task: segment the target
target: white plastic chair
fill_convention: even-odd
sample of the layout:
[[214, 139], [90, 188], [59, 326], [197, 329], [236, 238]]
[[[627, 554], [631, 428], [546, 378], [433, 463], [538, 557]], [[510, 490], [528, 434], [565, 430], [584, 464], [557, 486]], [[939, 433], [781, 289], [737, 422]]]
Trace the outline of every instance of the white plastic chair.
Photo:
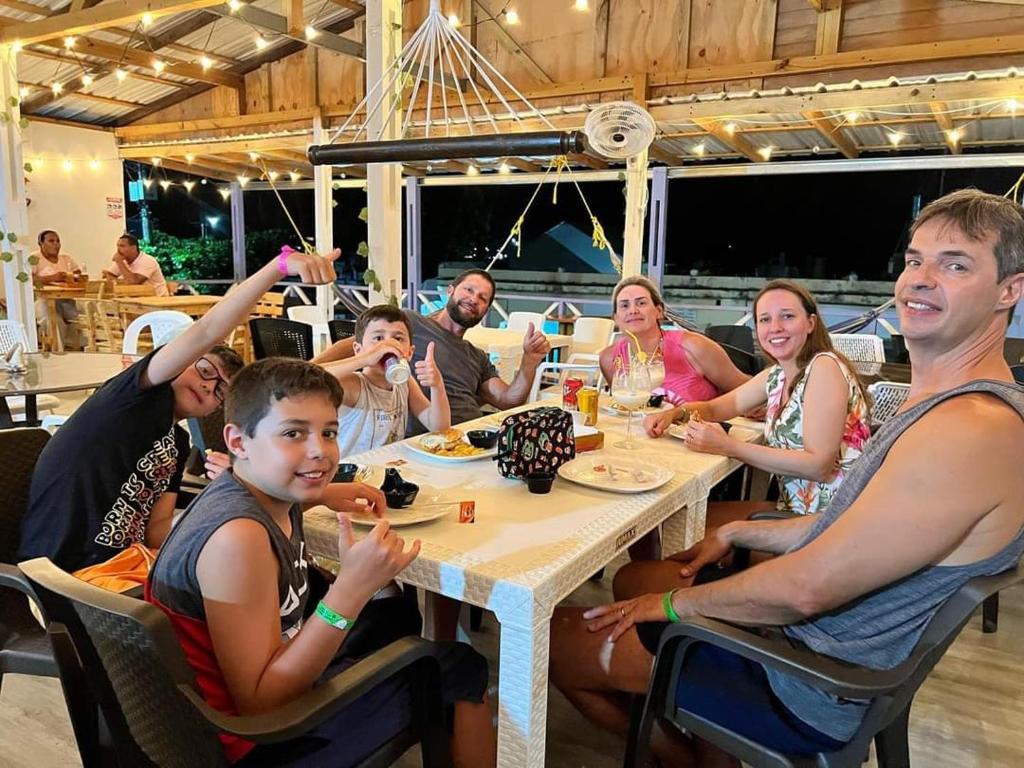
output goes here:
[[139, 336], [144, 329], [150, 327], [154, 348], [161, 346], [171, 341], [194, 323], [193, 319], [185, 313], [171, 310], [158, 310], [143, 314], [132, 321], [125, 330], [122, 345], [122, 354], [137, 354]]
[[891, 419], [907, 399], [910, 391], [910, 384], [885, 381], [879, 381], [868, 386], [868, 393], [872, 399], [871, 420], [874, 424], [882, 424]]
[[856, 334], [829, 334], [834, 347], [851, 361], [864, 362], [885, 363], [883, 340], [878, 335], [854, 333]]
[[588, 354], [598, 353], [610, 344], [614, 331], [614, 322], [611, 318], [591, 317], [578, 317], [575, 322], [573, 329], [573, 340], [571, 348], [572, 352]]
[[310, 305], [298, 305], [287, 308], [288, 319], [312, 326], [314, 337], [314, 347], [317, 354], [327, 347], [330, 343], [329, 325], [323, 320], [323, 314], [318, 307]]
[[[5, 355], [17, 344], [21, 344], [23, 352], [28, 352], [28, 344], [27, 335], [24, 328], [19, 321], [6, 319], [8, 320], [0, 320], [0, 355]], [[5, 398], [9, 410], [14, 421], [25, 421], [25, 396], [10, 396]], [[61, 401], [53, 395], [43, 394], [36, 397], [37, 411], [40, 415], [44, 412], [48, 414], [55, 408], [59, 406]]]
[[529, 324], [533, 322], [534, 330], [543, 331], [545, 320], [546, 318], [541, 313], [531, 312], [510, 312], [508, 318], [507, 329], [512, 330], [525, 332]]
[[581, 364], [574, 362], [560, 363], [546, 362], [538, 366], [531, 388], [529, 397], [527, 402], [536, 402], [539, 396], [542, 379], [545, 373], [555, 371], [559, 373], [558, 387], [570, 373], [580, 373], [586, 375], [586, 383], [593, 386], [600, 378], [600, 367], [595, 364]]

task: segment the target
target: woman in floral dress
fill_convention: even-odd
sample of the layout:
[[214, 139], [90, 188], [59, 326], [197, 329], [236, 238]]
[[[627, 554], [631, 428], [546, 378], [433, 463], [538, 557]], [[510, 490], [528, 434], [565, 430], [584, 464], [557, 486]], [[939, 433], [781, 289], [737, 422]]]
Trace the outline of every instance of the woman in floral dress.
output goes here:
[[[814, 299], [804, 287], [792, 281], [778, 280], [767, 283], [755, 298], [753, 314], [760, 348], [775, 363], [741, 386], [710, 401], [689, 403], [670, 411], [649, 415], [644, 427], [651, 436], [660, 436], [687, 411], [691, 416], [683, 439], [690, 450], [729, 456], [776, 475], [780, 491], [776, 509], [803, 515], [824, 511], [869, 436], [869, 404], [865, 389], [852, 363], [834, 349]], [[717, 422], [732, 418], [766, 404], [765, 445], [755, 445], [729, 437]], [[774, 506], [764, 502], [720, 502], [709, 505], [707, 527], [712, 528]]]

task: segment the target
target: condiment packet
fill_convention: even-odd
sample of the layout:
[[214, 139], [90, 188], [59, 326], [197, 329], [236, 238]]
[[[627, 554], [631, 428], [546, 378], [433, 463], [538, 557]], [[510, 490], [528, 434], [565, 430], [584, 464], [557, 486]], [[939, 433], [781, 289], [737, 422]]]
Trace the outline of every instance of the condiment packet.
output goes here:
[[475, 523], [475, 501], [461, 501], [459, 504], [459, 523]]

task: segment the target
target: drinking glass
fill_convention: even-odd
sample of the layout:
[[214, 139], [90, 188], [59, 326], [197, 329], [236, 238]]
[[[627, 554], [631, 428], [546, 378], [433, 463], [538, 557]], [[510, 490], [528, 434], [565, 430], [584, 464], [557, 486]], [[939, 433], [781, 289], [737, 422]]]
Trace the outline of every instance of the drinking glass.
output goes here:
[[625, 440], [614, 443], [614, 447], [632, 451], [640, 447], [631, 439], [631, 426], [635, 412], [644, 407], [651, 396], [651, 377], [646, 365], [636, 365], [626, 369], [619, 369], [613, 378], [611, 393], [614, 402], [627, 410], [627, 430]]
[[665, 370], [664, 359], [659, 355], [655, 355], [648, 358], [647, 365], [652, 390], [657, 389], [663, 385], [665, 377]]

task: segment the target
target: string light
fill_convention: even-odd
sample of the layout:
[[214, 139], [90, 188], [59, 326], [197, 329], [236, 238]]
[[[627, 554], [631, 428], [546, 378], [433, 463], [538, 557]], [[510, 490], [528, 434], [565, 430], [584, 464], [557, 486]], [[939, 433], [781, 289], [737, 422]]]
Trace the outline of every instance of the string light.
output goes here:
[[254, 163], [259, 159], [259, 154], [256, 152], [252, 151], [248, 153], [248, 154], [250, 161]]
[[159, 183], [162, 188], [165, 192], [170, 188], [171, 184], [172, 183], [168, 180], [163, 180], [159, 182]]
[[24, 49], [24, 44], [19, 41], [15, 41], [12, 45], [12, 52], [16, 54], [20, 53]]
[[270, 172], [269, 170], [268, 176], [271, 181], [276, 181], [278, 178], [280, 174], [276, 171], [271, 170]]
[[297, 182], [302, 176], [296, 171], [294, 170], [289, 173], [289, 176], [292, 182]]
[[193, 163], [195, 159], [195, 155], [188, 152], [185, 156], [186, 162], [191, 165]]
[[736, 123], [730, 122], [725, 124], [724, 129], [730, 136], [736, 133], [737, 127]]
[[503, 161], [499, 167], [499, 174], [511, 174], [511, 168], [507, 162]]
[[960, 141], [961, 137], [961, 131], [959, 128], [955, 128], [947, 131], [947, 135], [951, 143], [955, 145]]
[[152, 186], [153, 182], [153, 178], [147, 178], [143, 180], [143, 184], [146, 189], [148, 189]]
[[65, 159], [62, 164], [63, 169], [67, 172], [70, 172], [73, 168], [73, 161], [69, 159]]
[[74, 47], [76, 40], [75, 36], [69, 36], [64, 38], [63, 43], [65, 49], [70, 50]]
[[1012, 99], [1007, 100], [1005, 105], [1006, 109], [1012, 113], [1016, 112], [1020, 105], [1016, 100], [1011, 98]]
[[148, 28], [152, 25], [154, 21], [153, 17], [151, 13], [144, 13], [141, 17], [140, 21], [143, 28]]
[[152, 157], [151, 162], [154, 167], [158, 167], [161, 165], [162, 159], [159, 157]]
[[31, 90], [27, 87], [24, 86], [19, 89], [19, 96], [21, 100], [25, 99], [29, 94]]
[[127, 77], [127, 72], [119, 67], [115, 69], [115, 74], [116, 78], [119, 82], [123, 82]]
[[94, 80], [93, 76], [87, 73], [82, 76], [81, 80], [83, 87], [88, 87], [93, 84]]
[[159, 59], [154, 59], [152, 63], [154, 70], [158, 73], [162, 73], [166, 67], [166, 63]]
[[319, 36], [319, 31], [314, 27], [310, 24], [305, 27], [304, 33], [307, 40], [312, 40]]
[[55, 96], [59, 95], [63, 90], [63, 85], [59, 82], [54, 81], [51, 85], [51, 89], [54, 95]]
[[850, 111], [845, 114], [846, 121], [852, 124], [856, 123], [860, 117], [860, 113], [856, 111]]
[[236, 12], [242, 7], [242, 3], [238, 0], [228, 0], [228, 5], [231, 12]]
[[900, 131], [891, 131], [888, 137], [891, 144], [895, 147], [899, 146], [900, 142], [906, 137], [906, 134]]
[[241, 174], [236, 177], [238, 182], [241, 187], [245, 187], [249, 183], [250, 179], [247, 175]]
[[267, 40], [260, 34], [257, 34], [255, 38], [255, 43], [257, 50], [261, 51], [267, 48], [269, 44]]
[[589, 10], [588, 0], [575, 0], [573, 8], [577, 11], [581, 12], [585, 12]]
[[230, 193], [230, 188], [224, 187], [218, 188], [218, 190], [223, 200], [228, 200]]
[[203, 70], [205, 71], [209, 69], [213, 66], [213, 62], [208, 56], [204, 55], [200, 58], [200, 64]]
[[35, 170], [39, 170], [43, 167], [45, 163], [44, 158], [40, 157], [32, 161], [32, 165]]
[[456, 14], [452, 13], [447, 16], [447, 21], [450, 27], [454, 29], [460, 27], [460, 22], [459, 18]]
[[465, 173], [470, 176], [474, 176], [479, 175], [479, 171], [475, 164], [470, 163]]
[[706, 146], [704, 142], [700, 142], [692, 147], [692, 153], [700, 157], [704, 156], [706, 150]]
[[761, 148], [757, 150], [759, 155], [767, 162], [770, 158], [774, 149], [774, 148], [770, 146], [766, 146]]
[[506, 23], [510, 25], [516, 25], [520, 22], [520, 18], [518, 12], [514, 9], [509, 8], [504, 12]]
[[190, 194], [195, 185], [195, 181], [191, 180], [183, 181], [183, 185]]
[[100, 163], [96, 159], [92, 159], [89, 163], [90, 170], [97, 171], [100, 167]]

